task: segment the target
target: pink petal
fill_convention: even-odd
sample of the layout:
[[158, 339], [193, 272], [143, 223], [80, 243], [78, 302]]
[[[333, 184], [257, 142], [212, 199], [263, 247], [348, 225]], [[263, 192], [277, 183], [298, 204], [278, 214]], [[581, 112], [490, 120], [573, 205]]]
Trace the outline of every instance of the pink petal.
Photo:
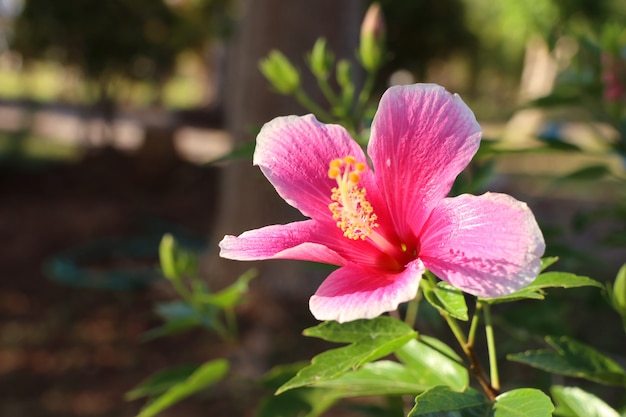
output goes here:
[[458, 96], [450, 94], [442, 87], [432, 84], [416, 84], [405, 86], [390, 87], [383, 96], [372, 125], [368, 154], [372, 160], [379, 188], [388, 202], [390, 212], [400, 237], [408, 241], [414, 235], [418, 235], [433, 206], [448, 194], [455, 178], [468, 164], [478, 148], [482, 132], [472, 112]]
[[519, 202], [509, 195], [494, 193], [487, 193], [481, 196], [463, 195], [453, 198], [444, 199], [434, 210], [424, 228], [420, 243], [421, 247], [419, 255], [425, 266], [439, 277], [466, 292], [483, 297], [496, 297], [511, 293], [529, 284], [539, 273], [540, 259], [544, 252], [545, 246], [542, 234], [532, 213], [525, 203]]
[[339, 265], [343, 265], [347, 262], [336, 252], [321, 244], [310, 242], [315, 239], [316, 231], [316, 222], [312, 220], [291, 223], [284, 225], [273, 225], [245, 232], [238, 237], [226, 235], [219, 244], [221, 257], [229, 259], [244, 261], [270, 259], [289, 259], [304, 260]]
[[[317, 121], [312, 114], [301, 117], [296, 116], [278, 117], [265, 124], [258, 135], [254, 158], [254, 164], [258, 166], [273, 185], [281, 197], [308, 217], [320, 219], [330, 219], [329, 205], [332, 187], [336, 186], [336, 182], [328, 177], [329, 164], [331, 160], [351, 155], [359, 161], [367, 163], [367, 159], [359, 145], [353, 140], [345, 129], [338, 125], [325, 125]], [[371, 182], [372, 173], [369, 169], [363, 176], [364, 184]]]
[[350, 264], [335, 271], [325, 280], [309, 301], [310, 309], [315, 318], [319, 320], [335, 320], [339, 322], [345, 322], [360, 319], [370, 319], [378, 316], [382, 313], [395, 310], [400, 303], [412, 300], [416, 295], [419, 283], [425, 268], [419, 259], [407, 265], [406, 269], [399, 273], [393, 274], [355, 264]]

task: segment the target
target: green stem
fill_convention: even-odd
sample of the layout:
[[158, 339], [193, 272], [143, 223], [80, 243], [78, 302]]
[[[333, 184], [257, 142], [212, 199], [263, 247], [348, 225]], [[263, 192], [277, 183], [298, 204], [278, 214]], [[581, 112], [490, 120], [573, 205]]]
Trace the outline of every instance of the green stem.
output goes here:
[[421, 292], [418, 291], [413, 299], [408, 303], [404, 322], [413, 329], [417, 320], [419, 303], [421, 299]]
[[355, 117], [355, 122], [358, 123], [363, 119], [365, 108], [371, 96], [374, 85], [375, 84], [377, 71], [373, 70], [374, 71], [368, 71], [364, 85], [358, 97], [357, 104], [354, 115]]
[[224, 311], [226, 326], [231, 337], [231, 338], [236, 340], [238, 336], [238, 328], [235, 311], [233, 308], [226, 308]]
[[491, 383], [492, 387], [496, 390], [500, 390], [499, 372], [498, 374], [497, 358], [494, 335], [493, 331], [492, 320], [490, 312], [490, 308], [489, 304], [484, 304], [484, 308], [485, 330], [488, 352], [490, 367]]
[[174, 288], [181, 298], [188, 303], [191, 304], [193, 303], [193, 298], [191, 293], [185, 285], [181, 278], [177, 277], [177, 278], [170, 281], [172, 284]]
[[470, 355], [466, 338], [458, 324], [457, 321], [446, 312], [440, 309], [441, 316], [442, 315], [448, 324], [452, 332], [466, 355], [469, 357]]
[[324, 78], [316, 77], [319, 86], [324, 96], [332, 107], [336, 107], [339, 103], [339, 99], [330, 86], [329, 82]]
[[314, 114], [323, 122], [328, 123], [333, 121], [332, 116], [312, 100], [308, 96], [300, 87], [294, 92], [294, 96], [301, 105]]
[[482, 303], [479, 301], [477, 301], [475, 311], [472, 319], [468, 336], [468, 346], [474, 346], [475, 338], [479, 321], [480, 321], [480, 313], [482, 309]]
[[491, 384], [489, 382], [483, 370], [479, 360], [473, 348], [473, 345], [468, 344], [463, 333], [455, 319], [450, 316], [447, 312], [440, 310], [440, 312], [448, 324], [464, 352], [470, 361], [470, 365], [469, 370], [478, 381], [490, 400], [494, 401], [498, 393], [498, 389]]

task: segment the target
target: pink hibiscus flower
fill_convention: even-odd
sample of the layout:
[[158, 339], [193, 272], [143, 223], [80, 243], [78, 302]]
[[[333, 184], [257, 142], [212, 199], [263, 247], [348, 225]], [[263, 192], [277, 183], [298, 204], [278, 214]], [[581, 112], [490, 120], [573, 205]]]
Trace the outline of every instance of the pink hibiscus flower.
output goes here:
[[343, 322], [378, 316], [415, 297], [421, 277], [426, 269], [463, 291], [482, 297], [495, 297], [511, 293], [529, 284], [538, 275], [545, 244], [534, 217], [527, 205], [505, 194], [463, 195], [447, 198], [455, 177], [466, 167], [479, 147], [481, 130], [472, 112], [459, 97], [436, 85], [417, 84], [390, 88], [383, 96], [371, 128], [371, 139], [367, 149], [371, 164], [361, 148], [341, 126], [321, 124], [312, 115], [279, 117], [264, 125], [257, 138], [254, 160], [282, 198], [310, 219], [283, 225], [273, 225], [245, 232], [239, 236], [225, 236], [220, 245], [222, 257], [236, 260], [295, 259], [339, 265], [326, 279], [310, 300], [310, 309], [317, 319]]

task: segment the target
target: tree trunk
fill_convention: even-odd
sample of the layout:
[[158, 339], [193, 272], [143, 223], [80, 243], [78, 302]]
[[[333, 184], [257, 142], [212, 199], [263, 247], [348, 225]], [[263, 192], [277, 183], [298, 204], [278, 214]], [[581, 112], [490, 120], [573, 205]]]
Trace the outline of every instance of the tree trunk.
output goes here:
[[[359, 0], [244, 0], [239, 29], [227, 53], [226, 100], [226, 122], [236, 146], [253, 140], [260, 127], [276, 116], [305, 113], [294, 99], [274, 93], [258, 69], [259, 61], [273, 49], [279, 49], [301, 70], [306, 89], [315, 97], [315, 88], [305, 65], [305, 55], [311, 48], [318, 37], [325, 37], [338, 58], [347, 58], [353, 60], [358, 43], [360, 23], [364, 13], [363, 2]], [[269, 261], [250, 263], [229, 261], [218, 258], [217, 244], [225, 234], [236, 235], [246, 230], [301, 219], [301, 215], [281, 199], [257, 167], [253, 167], [250, 159], [232, 162], [223, 169], [218, 214], [212, 226], [211, 250], [205, 258], [204, 271], [212, 287], [220, 287], [235, 280], [242, 272], [253, 266], [261, 271], [256, 283], [269, 292], [295, 296], [310, 295], [319, 283], [319, 277], [311, 277], [303, 267], [293, 261]]]

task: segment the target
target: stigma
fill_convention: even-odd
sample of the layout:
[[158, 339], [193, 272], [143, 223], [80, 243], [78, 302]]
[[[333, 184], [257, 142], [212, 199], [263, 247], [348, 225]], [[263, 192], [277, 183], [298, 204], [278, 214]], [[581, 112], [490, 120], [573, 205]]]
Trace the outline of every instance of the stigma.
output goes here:
[[328, 206], [337, 225], [343, 232], [344, 237], [354, 240], [364, 240], [371, 235], [374, 228], [378, 227], [377, 216], [367, 198], [365, 188], [358, 186], [363, 172], [368, 168], [364, 162], [357, 162], [353, 156], [347, 156], [342, 159], [334, 159], [329, 164], [328, 177], [336, 180], [337, 186], [332, 188], [331, 198], [333, 202]]

